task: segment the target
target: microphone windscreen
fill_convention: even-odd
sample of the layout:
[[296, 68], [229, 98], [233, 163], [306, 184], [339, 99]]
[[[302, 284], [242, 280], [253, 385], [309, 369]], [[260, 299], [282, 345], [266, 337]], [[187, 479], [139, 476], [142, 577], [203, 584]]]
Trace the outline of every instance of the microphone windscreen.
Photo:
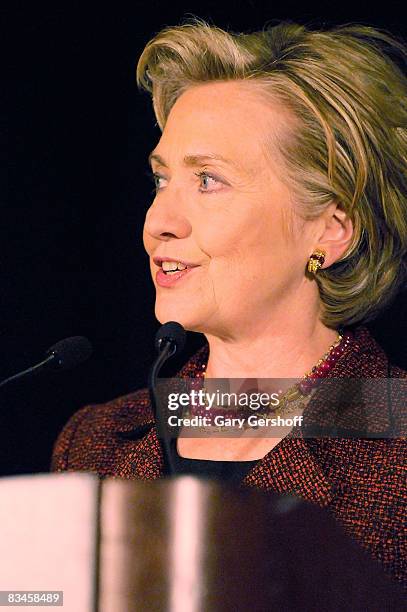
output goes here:
[[51, 369], [64, 370], [72, 368], [81, 363], [89, 358], [93, 351], [91, 343], [86, 337], [80, 336], [76, 336], [63, 339], [47, 350], [46, 355], [54, 355], [55, 359], [51, 361], [49, 366]]
[[155, 346], [157, 351], [161, 350], [162, 341], [166, 340], [174, 344], [175, 344], [177, 352], [182, 351], [185, 345], [186, 341], [186, 334], [185, 330], [182, 325], [177, 322], [172, 321], [166, 323], [160, 327], [156, 334], [155, 339]]

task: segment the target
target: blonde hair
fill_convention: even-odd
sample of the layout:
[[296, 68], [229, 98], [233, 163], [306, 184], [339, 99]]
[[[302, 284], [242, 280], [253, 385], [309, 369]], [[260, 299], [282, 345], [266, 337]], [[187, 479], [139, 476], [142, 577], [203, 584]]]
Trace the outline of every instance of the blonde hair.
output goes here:
[[301, 25], [285, 22], [250, 34], [230, 33], [195, 18], [192, 22], [162, 30], [145, 47], [137, 67], [137, 79], [140, 86], [152, 93], [154, 109], [158, 124], [163, 129], [170, 111], [179, 96], [190, 87], [212, 81], [240, 80], [255, 84], [267, 95], [282, 102], [297, 118], [299, 124], [293, 139], [279, 148], [287, 168], [289, 183], [295, 191], [304, 219], [316, 218], [333, 201], [338, 202], [354, 223], [354, 235], [351, 244], [340, 260], [316, 275], [323, 308], [322, 321], [332, 328], [372, 319], [390, 301], [406, 278], [407, 262], [407, 203], [406, 199], [407, 123], [407, 82], [400, 65], [406, 58], [406, 50], [402, 43], [387, 33], [365, 26], [351, 24], [324, 30], [311, 30]]

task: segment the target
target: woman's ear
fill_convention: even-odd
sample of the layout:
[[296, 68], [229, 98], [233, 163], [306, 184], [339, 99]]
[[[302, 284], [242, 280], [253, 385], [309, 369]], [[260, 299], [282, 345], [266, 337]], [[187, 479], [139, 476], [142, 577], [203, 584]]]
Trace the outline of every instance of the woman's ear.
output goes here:
[[316, 248], [325, 251], [326, 255], [323, 269], [328, 267], [341, 258], [351, 243], [353, 235], [353, 223], [347, 213], [343, 210], [339, 204], [332, 202], [321, 216], [321, 221], [322, 227]]

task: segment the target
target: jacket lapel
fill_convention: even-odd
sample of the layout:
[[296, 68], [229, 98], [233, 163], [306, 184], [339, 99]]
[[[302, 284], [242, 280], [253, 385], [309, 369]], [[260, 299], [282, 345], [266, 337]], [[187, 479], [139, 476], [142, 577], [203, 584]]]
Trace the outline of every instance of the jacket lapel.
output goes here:
[[[118, 457], [115, 473], [118, 477], [122, 478], [144, 480], [155, 480], [163, 477], [163, 455], [161, 445], [156, 433], [157, 432], [152, 422], [151, 427], [149, 431], [137, 441], [133, 440], [127, 443]], [[133, 427], [132, 435], [135, 435], [137, 430]]]
[[334, 488], [331, 482], [323, 472], [319, 463], [313, 454], [307, 441], [299, 437], [286, 437], [260, 461], [253, 468], [246, 476], [243, 481], [243, 485], [267, 491], [297, 495], [311, 502], [317, 503], [322, 506], [328, 505], [332, 500], [334, 493]]

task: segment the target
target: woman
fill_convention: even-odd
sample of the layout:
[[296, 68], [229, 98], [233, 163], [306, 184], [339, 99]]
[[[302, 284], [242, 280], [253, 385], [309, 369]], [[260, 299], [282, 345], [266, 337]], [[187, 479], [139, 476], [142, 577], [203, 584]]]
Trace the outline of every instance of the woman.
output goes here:
[[[406, 80], [396, 62], [404, 55], [403, 46], [385, 34], [363, 26], [346, 26], [324, 31], [310, 31], [301, 25], [283, 24], [249, 35], [231, 34], [199, 21], [161, 31], [145, 48], [138, 65], [138, 82], [151, 93], [162, 136], [150, 157], [157, 194], [145, 218], [144, 241], [156, 290], [156, 318], [162, 323], [176, 319], [187, 329], [204, 333], [209, 344], [186, 364], [179, 376], [234, 379], [289, 378], [303, 381], [294, 389], [298, 415], [312, 398], [319, 378], [405, 378], [407, 374], [392, 365], [361, 322], [373, 318], [393, 297], [405, 278], [407, 245], [406, 164], [407, 125]], [[301, 437], [180, 437], [172, 450], [180, 470], [222, 475], [266, 491], [292, 492], [325, 507], [393, 575], [403, 580], [405, 568], [401, 549], [404, 443], [401, 439], [308, 439]], [[56, 443], [53, 461], [54, 470], [84, 470], [127, 478], [156, 479], [162, 476], [163, 460], [146, 389], [101, 406], [84, 408], [73, 416]]]

